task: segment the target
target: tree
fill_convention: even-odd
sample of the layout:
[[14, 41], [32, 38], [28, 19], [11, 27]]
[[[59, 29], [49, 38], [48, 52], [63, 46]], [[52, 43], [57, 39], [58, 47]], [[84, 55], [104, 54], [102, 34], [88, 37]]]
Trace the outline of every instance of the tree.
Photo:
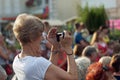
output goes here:
[[93, 7], [89, 8], [87, 4], [83, 9], [80, 5], [77, 6], [78, 16], [80, 17], [78, 21], [81, 21], [85, 23], [86, 25], [86, 26], [90, 32], [93, 32], [97, 30], [101, 25], [105, 25], [107, 20], [108, 20], [107, 14], [106, 14], [104, 6], [97, 7]]

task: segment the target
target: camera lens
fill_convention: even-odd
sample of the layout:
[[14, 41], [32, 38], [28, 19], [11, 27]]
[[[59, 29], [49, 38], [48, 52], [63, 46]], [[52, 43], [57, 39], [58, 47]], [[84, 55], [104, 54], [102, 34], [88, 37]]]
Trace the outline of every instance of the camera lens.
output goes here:
[[60, 40], [60, 38], [61, 36], [64, 40], [64, 37], [65, 33], [63, 32], [59, 33], [57, 33], [56, 36], [57, 41], [59, 42]]

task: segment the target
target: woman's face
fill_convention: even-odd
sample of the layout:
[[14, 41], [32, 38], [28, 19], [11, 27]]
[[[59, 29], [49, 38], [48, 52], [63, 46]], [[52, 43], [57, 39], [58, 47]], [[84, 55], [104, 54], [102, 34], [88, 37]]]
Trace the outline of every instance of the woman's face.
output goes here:
[[107, 34], [108, 33], [108, 29], [103, 29], [103, 33]]
[[97, 52], [93, 52], [91, 57], [91, 61], [94, 62], [96, 62], [97, 54]]

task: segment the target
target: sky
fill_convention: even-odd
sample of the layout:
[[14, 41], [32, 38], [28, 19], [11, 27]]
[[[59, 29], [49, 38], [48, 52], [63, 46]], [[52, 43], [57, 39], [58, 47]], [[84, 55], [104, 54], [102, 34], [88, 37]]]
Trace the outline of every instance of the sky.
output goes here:
[[89, 7], [96, 6], [97, 7], [101, 5], [104, 5], [105, 8], [115, 8], [116, 6], [116, 0], [81, 0], [81, 3], [83, 7], [86, 5], [87, 2]]

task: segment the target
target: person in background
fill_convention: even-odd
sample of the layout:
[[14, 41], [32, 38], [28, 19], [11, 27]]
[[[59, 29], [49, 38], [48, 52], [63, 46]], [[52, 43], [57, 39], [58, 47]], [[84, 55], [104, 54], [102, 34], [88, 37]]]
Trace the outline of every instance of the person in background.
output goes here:
[[44, 22], [45, 27], [44, 25], [44, 30], [42, 34], [43, 38], [43, 39], [40, 44], [40, 48], [41, 48], [43, 54], [41, 55], [47, 59], [49, 59], [50, 55], [50, 51], [51, 45], [48, 41], [47, 39], [47, 35], [50, 28], [50, 26], [48, 22], [46, 22], [48, 21]]
[[3, 37], [2, 33], [0, 33], [0, 64], [4, 69], [6, 72], [8, 76], [8, 77], [6, 78], [11, 79], [12, 75], [13, 75], [13, 71], [11, 66], [10, 63], [10, 52], [7, 47], [4, 41], [4, 35]]
[[58, 54], [58, 59], [57, 66], [61, 68], [66, 71], [67, 71], [67, 57], [65, 52], [64, 51], [60, 51], [62, 52]]
[[79, 80], [85, 80], [86, 73], [88, 66], [92, 63], [96, 61], [97, 50], [94, 48], [96, 47], [88, 46], [84, 48], [80, 57], [79, 55], [77, 59], [75, 59], [75, 61], [78, 67]]
[[81, 21], [80, 26], [83, 28], [81, 30], [82, 36], [85, 40], [89, 42], [90, 41], [89, 37], [90, 39], [89, 35], [89, 32], [84, 23], [82, 22]]
[[93, 45], [94, 45], [94, 43], [98, 42], [99, 38], [98, 40], [98, 37], [100, 34], [102, 36], [102, 40], [107, 44], [110, 40], [108, 35], [109, 31], [109, 28], [107, 26], [103, 25], [104, 26], [100, 26], [98, 30], [94, 32], [94, 33], [91, 40], [90, 44]]
[[99, 52], [98, 55], [99, 53], [99, 57], [101, 57], [107, 55], [107, 51], [108, 47], [107, 44], [110, 40], [108, 36], [109, 30], [107, 26], [100, 26], [100, 28], [97, 32], [96, 38], [94, 42], [90, 43], [93, 45], [96, 47], [97, 47], [97, 48]]
[[9, 63], [12, 65], [14, 59], [17, 54], [18, 56], [18, 52], [14, 46], [10, 46], [12, 47], [9, 47]]
[[5, 41], [8, 47], [15, 46], [16, 44], [16, 40], [13, 34], [12, 27], [13, 29], [13, 24], [15, 23], [11, 22], [9, 23], [5, 26], [5, 32], [4, 37], [5, 35]]
[[120, 80], [120, 53], [113, 55], [111, 60], [110, 65], [113, 69], [113, 70], [114, 74], [113, 72], [114, 77], [118, 80]]
[[7, 79], [7, 75], [5, 70], [0, 66], [0, 80], [6, 80]]
[[90, 45], [94, 45], [94, 42], [95, 44], [98, 40], [98, 36], [102, 29], [102, 26], [100, 26], [99, 29], [94, 32], [91, 39]]
[[109, 66], [110, 65], [111, 57], [109, 56], [104, 56], [100, 58], [99, 61], [101, 63], [105, 66]]
[[95, 47], [91, 46], [86, 46], [83, 51], [82, 54], [82, 56], [88, 57], [90, 59], [91, 63], [96, 62], [96, 60], [98, 53]]
[[85, 76], [86, 76], [87, 69], [91, 63], [90, 59], [86, 57], [82, 57], [80, 58], [75, 60], [76, 64], [77, 64], [78, 72], [78, 80], [85, 80]]
[[[18, 15], [14, 24], [13, 31], [15, 36], [19, 42], [21, 47], [21, 51], [15, 58], [13, 63], [13, 67], [16, 77], [17, 75], [18, 80], [78, 80], [77, 68], [72, 51], [72, 47], [71, 49], [72, 43], [72, 36], [69, 35], [67, 31], [65, 31], [65, 34], [64, 39], [60, 39], [60, 42], [58, 42], [56, 38], [57, 30], [56, 28], [52, 27], [48, 33], [47, 38], [48, 40], [51, 44], [52, 45], [51, 50], [51, 55], [49, 60], [46, 59], [41, 56], [42, 52], [40, 48], [39, 49], [39, 45], [42, 39], [42, 33], [44, 30], [44, 25], [39, 18], [28, 14], [23, 13], [25, 14], [22, 14]], [[61, 49], [63, 49], [66, 53], [67, 57], [68, 67], [67, 72], [63, 70], [56, 66], [57, 58], [58, 60], [57, 56]]]
[[76, 23], [75, 26], [74, 39], [74, 45], [77, 44], [79, 44], [83, 46], [84, 47], [88, 45], [88, 44], [84, 38], [82, 37], [82, 33], [81, 32], [82, 28], [79, 23]]
[[112, 73], [111, 68], [109, 66], [105, 66], [101, 63], [99, 62], [95, 62], [97, 63], [94, 63], [89, 66], [87, 71], [86, 80], [116, 80]]
[[105, 43], [109, 43], [110, 41], [109, 34], [110, 30], [109, 32], [109, 28], [110, 27], [103, 25], [101, 31], [101, 35], [103, 36], [103, 40]]
[[4, 35], [3, 37], [2, 33], [0, 33], [0, 65], [5, 66], [5, 65], [9, 60], [9, 52], [5, 44], [4, 39]]
[[73, 49], [73, 53], [75, 57], [75, 59], [80, 58], [78, 57], [82, 56], [82, 52], [84, 48], [82, 45], [78, 44], [76, 44]]

